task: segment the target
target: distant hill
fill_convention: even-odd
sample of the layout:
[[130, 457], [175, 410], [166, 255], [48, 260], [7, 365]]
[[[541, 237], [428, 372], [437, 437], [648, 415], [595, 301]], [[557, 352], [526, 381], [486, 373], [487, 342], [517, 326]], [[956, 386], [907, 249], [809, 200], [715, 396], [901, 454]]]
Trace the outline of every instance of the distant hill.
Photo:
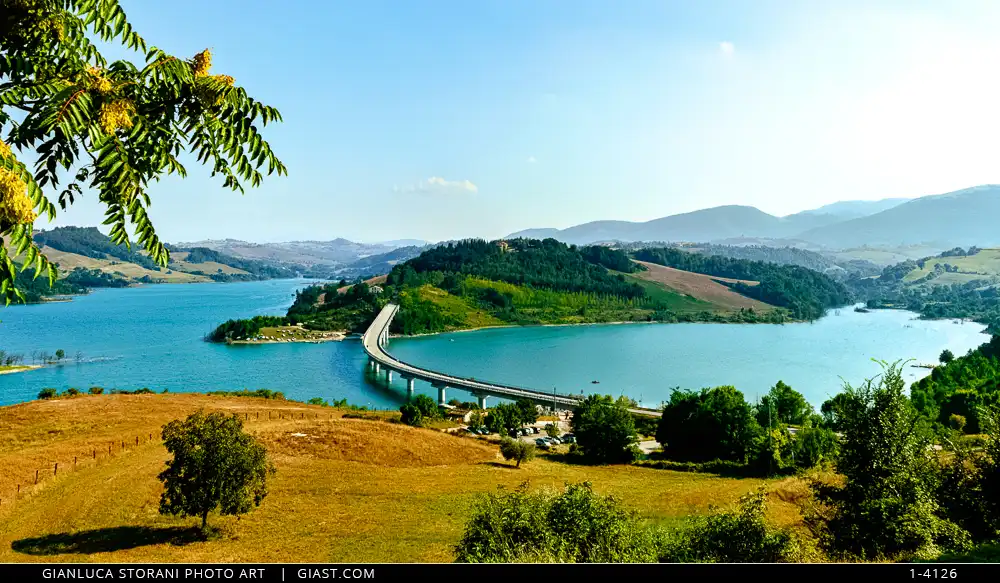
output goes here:
[[869, 216], [900, 205], [914, 199], [906, 198], [889, 198], [881, 200], [869, 201], [858, 200], [854, 201], [841, 201], [822, 206], [818, 208], [806, 211], [798, 214], [823, 215], [833, 215], [845, 220]]
[[358, 243], [341, 238], [327, 241], [299, 241], [272, 243], [254, 243], [232, 239], [218, 240], [210, 240], [177, 244], [177, 246], [186, 248], [201, 247], [215, 250], [233, 256], [247, 259], [264, 260], [295, 265], [341, 267], [345, 266], [361, 258], [388, 252], [398, 247], [387, 244], [368, 244]]
[[996, 217], [1000, 216], [1000, 185], [985, 185], [940, 195], [921, 197], [872, 215], [814, 229], [801, 233], [800, 238], [831, 248], [847, 248], [868, 245], [899, 246], [923, 244], [943, 250], [958, 246], [1000, 246], [1000, 230], [997, 226]]
[[786, 239], [805, 231], [843, 221], [844, 217], [836, 213], [824, 213], [809, 211], [783, 217], [776, 217], [751, 206], [727, 205], [664, 217], [645, 222], [613, 221], [596, 221], [563, 229], [531, 229], [511, 234], [508, 238], [553, 238], [567, 243], [581, 245], [604, 241], [616, 241], [713, 242], [735, 239]]

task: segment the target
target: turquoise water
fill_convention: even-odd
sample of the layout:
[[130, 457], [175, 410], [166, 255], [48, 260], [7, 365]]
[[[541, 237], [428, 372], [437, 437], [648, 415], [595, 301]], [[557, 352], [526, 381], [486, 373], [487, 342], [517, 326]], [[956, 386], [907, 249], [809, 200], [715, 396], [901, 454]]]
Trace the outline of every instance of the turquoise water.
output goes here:
[[[857, 312], [843, 308], [814, 323], [778, 325], [686, 324], [607, 325], [497, 329], [390, 340], [389, 351], [409, 362], [458, 374], [557, 392], [625, 394], [652, 406], [669, 397], [671, 387], [698, 388], [732, 383], [752, 400], [780, 379], [800, 391], [816, 405], [840, 390], [843, 379], [855, 383], [880, 371], [871, 358], [890, 360], [905, 358], [931, 363], [945, 347], [960, 355], [988, 340], [980, 324], [917, 320], [912, 312], [892, 311]], [[28, 354], [35, 350], [67, 352], [67, 363], [24, 373], [0, 375], [0, 406], [33, 399], [42, 388], [102, 387], [132, 390], [144, 387], [175, 392], [266, 388], [283, 392], [292, 399], [346, 399], [354, 404], [393, 409], [405, 400], [405, 384], [397, 378], [389, 388], [364, 377], [365, 357], [357, 340], [311, 344], [228, 346], [202, 342], [203, 335], [225, 319], [283, 313], [292, 302], [294, 291], [310, 283], [306, 280], [276, 280], [263, 282], [152, 285], [137, 288], [99, 290], [70, 302], [0, 308], [0, 349]], [[927, 374], [927, 369], [906, 368], [908, 381]], [[451, 390], [448, 398], [470, 399], [463, 391]], [[417, 382], [417, 391], [437, 395], [428, 385]], [[78, 364], [74, 357], [79, 350], [84, 356]]]

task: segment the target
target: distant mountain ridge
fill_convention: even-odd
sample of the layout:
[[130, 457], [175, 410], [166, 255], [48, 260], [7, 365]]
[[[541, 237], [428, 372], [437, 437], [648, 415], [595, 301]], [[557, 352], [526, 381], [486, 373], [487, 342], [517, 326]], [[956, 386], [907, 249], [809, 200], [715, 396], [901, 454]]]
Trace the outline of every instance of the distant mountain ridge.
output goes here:
[[980, 245], [1000, 245], [1000, 229], [996, 229], [994, 218], [1000, 210], [1000, 185], [984, 185], [944, 194], [912, 198], [892, 198], [873, 201], [844, 201], [782, 217], [776, 217], [751, 206], [727, 205], [678, 214], [643, 222], [617, 221], [595, 221], [563, 229], [530, 229], [513, 233], [507, 238], [553, 238], [568, 243], [582, 245], [611, 241], [628, 242], [661, 241], [675, 243], [689, 242], [734, 244], [740, 241], [775, 246], [791, 246], [836, 250], [865, 246], [926, 245], [943, 250], [958, 246]]

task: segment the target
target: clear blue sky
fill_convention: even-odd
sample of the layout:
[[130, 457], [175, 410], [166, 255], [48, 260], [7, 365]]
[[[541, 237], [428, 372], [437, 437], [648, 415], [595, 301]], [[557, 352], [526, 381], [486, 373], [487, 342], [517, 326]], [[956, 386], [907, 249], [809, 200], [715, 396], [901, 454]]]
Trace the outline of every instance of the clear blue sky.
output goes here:
[[[459, 1], [215, 0], [121, 1], [135, 26], [149, 43], [185, 57], [209, 46], [214, 51], [213, 73], [229, 74], [252, 95], [281, 109], [285, 120], [264, 132], [291, 172], [241, 197], [190, 164], [189, 178], [154, 184], [151, 214], [166, 241], [229, 237], [257, 241], [346, 238], [364, 241], [410, 238], [498, 237], [528, 227], [565, 227], [595, 219], [643, 220], [722, 204], [745, 204], [780, 216], [839, 200], [925, 195], [1000, 180], [1000, 36], [1000, 2], [689, 0], [467, 0]], [[91, 195], [60, 216], [56, 224], [99, 225], [102, 214]]]

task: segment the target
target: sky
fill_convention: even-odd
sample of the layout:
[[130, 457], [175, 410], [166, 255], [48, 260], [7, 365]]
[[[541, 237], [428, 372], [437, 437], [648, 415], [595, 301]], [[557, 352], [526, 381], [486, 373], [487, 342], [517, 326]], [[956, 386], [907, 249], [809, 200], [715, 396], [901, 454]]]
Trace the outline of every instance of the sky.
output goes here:
[[[471, 237], [497, 238], [525, 228], [566, 227], [601, 218], [640, 221], [720, 205], [748, 205], [783, 216], [838, 201], [933, 195], [1000, 180], [1000, 2], [983, 1], [617, 0], [389, 0], [212, 0], [120, 0], [135, 28], [152, 45], [186, 58], [207, 47], [213, 51], [212, 74], [231, 74], [252, 96], [279, 109], [285, 120], [262, 131], [290, 172], [240, 196], [190, 160], [187, 179], [168, 178], [152, 186], [150, 215], [165, 242], [231, 238], [260, 242], [344, 238], [365, 242], [399, 239], [444, 240]], [[39, 219], [35, 226], [100, 225], [104, 210], [87, 194], [50, 225]], [[128, 56], [121, 49], [110, 49], [107, 57]]]

